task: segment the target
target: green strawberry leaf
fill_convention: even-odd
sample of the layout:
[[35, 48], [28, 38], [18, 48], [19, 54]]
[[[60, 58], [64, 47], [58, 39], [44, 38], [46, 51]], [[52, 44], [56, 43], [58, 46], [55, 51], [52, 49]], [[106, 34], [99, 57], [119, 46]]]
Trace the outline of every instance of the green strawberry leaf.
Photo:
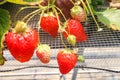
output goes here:
[[96, 14], [98, 18], [98, 20], [104, 24], [109, 28], [113, 29], [114, 30], [120, 30], [120, 10], [115, 8], [110, 8], [112, 9], [106, 9], [105, 11], [101, 12], [97, 12]]
[[36, 2], [40, 2], [42, 0], [6, 0], [11, 3], [12, 3], [25, 5], [31, 3]]
[[10, 19], [9, 12], [7, 10], [1, 9], [0, 10], [0, 65], [2, 65], [3, 64], [5, 59], [4, 58], [2, 54], [3, 44], [5, 33], [9, 30], [10, 24]]
[[18, 4], [28, 4], [22, 0], [7, 0], [8, 2]]
[[92, 6], [94, 10], [98, 10], [98, 6], [104, 4], [104, 0], [92, 0], [91, 6]]
[[42, 0], [22, 0], [25, 2], [37, 2]]

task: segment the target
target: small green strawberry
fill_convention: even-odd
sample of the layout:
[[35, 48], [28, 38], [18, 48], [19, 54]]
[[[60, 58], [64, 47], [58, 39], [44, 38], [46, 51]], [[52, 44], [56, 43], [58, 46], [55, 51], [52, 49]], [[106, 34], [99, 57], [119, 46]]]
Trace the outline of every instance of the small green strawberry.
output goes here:
[[67, 39], [68, 43], [74, 46], [75, 46], [76, 42], [76, 37], [73, 35], [68, 35]]
[[84, 56], [80, 55], [79, 54], [78, 59], [80, 62], [84, 62], [85, 60]]

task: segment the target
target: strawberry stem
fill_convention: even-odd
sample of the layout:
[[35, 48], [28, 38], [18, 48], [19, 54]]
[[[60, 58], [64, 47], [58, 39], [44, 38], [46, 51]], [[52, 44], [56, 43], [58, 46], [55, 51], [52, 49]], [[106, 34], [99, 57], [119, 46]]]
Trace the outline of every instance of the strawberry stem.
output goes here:
[[[55, 13], [55, 14], [57, 18], [59, 29], [63, 28], [62, 27], [60, 24], [60, 22], [58, 14], [56, 9], [54, 8], [52, 8]], [[60, 32], [60, 36], [62, 43], [66, 49], [67, 49], [66, 43], [65, 45], [63, 38], [61, 30]]]
[[86, 21], [88, 21], [87, 12], [84, 7], [83, 8], [85, 12], [84, 11], [85, 15], [84, 13]]
[[[55, 7], [52, 5], [53, 6], [48, 5], [50, 6], [41, 6], [40, 4], [36, 7], [33, 8], [40, 8], [30, 13], [23, 18], [22, 21], [25, 21], [28, 17], [29, 19], [29, 16], [33, 15], [40, 12], [41, 10], [45, 10], [44, 11], [49, 9], [50, 8]], [[33, 7], [28, 7], [31, 8]], [[26, 6], [26, 8], [27, 8], [27, 7]], [[21, 10], [22, 10], [22, 9], [21, 8]], [[19, 12], [20, 12], [20, 11], [19, 10]]]
[[63, 17], [66, 22], [67, 20], [66, 18], [60, 9], [56, 6], [54, 7], [60, 12]]
[[56, 0], [53, 0], [52, 3], [52, 5], [54, 5]]
[[0, 2], [0, 6], [1, 5], [7, 2], [7, 0], [4, 0]]
[[40, 41], [40, 30], [41, 26], [40, 25], [42, 17], [44, 13], [44, 10], [42, 10], [40, 17], [38, 24], [39, 25], [38, 28], [38, 34], [39, 38], [38, 36], [39, 44], [41, 44]]
[[29, 21], [35, 16], [41, 12], [41, 10], [40, 10], [31, 16], [29, 18], [26, 22], [28, 24]]
[[70, 1], [74, 6], [75, 2], [74, 4], [73, 0], [70, 0]]
[[30, 8], [40, 8], [37, 6], [25, 6], [27, 7], [23, 7], [18, 10], [14, 17], [15, 22], [16, 20], [17, 15], [22, 11], [22, 10]]
[[57, 18], [59, 29], [63, 28], [62, 27], [60, 24], [60, 22], [58, 14], [55, 8], [52, 8], [55, 13], [55, 14]]
[[83, 6], [86, 11], [86, 13], [89, 13], [89, 11], [87, 7], [83, 1], [84, 0], [80, 0]]
[[86, 0], [86, 2], [88, 6], [88, 8], [92, 16], [92, 17], [96, 24], [99, 32], [100, 31], [102, 30], [99, 25], [94, 15], [94, 13], [93, 13], [89, 3], [88, 0]]
[[48, 9], [47, 10], [47, 14], [49, 12], [50, 2], [50, 0], [48, 0], [48, 6], [47, 4]]
[[88, 20], [87, 15], [89, 12], [89, 11], [86, 5], [83, 0], [80, 0], [83, 6], [85, 13], [86, 22]]
[[62, 43], [66, 50], [67, 49], [68, 49], [63, 39], [62, 32], [60, 32], [60, 36]]
[[25, 6], [27, 7], [23, 7], [18, 10], [14, 17], [14, 21], [15, 21], [13, 25], [17, 24], [16, 23], [16, 18], [19, 13], [24, 10], [30, 8], [40, 8], [37, 6]]
[[22, 20], [22, 21], [26, 21], [24, 20], [26, 19], [30, 16], [34, 14], [40, 10], [41, 9], [38, 9], [25, 16]]

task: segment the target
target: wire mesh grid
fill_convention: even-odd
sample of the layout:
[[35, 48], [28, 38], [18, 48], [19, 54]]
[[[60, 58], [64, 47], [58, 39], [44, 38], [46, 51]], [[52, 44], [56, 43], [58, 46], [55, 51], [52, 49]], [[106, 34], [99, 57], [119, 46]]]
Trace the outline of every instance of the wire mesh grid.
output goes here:
[[[84, 70], [81, 68], [79, 69], [77, 79], [78, 80], [82, 78], [82, 80], [120, 80], [119, 74], [114, 73], [110, 73], [102, 72], [99, 68], [105, 70], [103, 69], [108, 69], [116, 71], [119, 71], [120, 69], [120, 61], [119, 63], [120, 57], [120, 36], [120, 32], [111, 30], [111, 29], [106, 28], [103, 24], [100, 23], [100, 25], [103, 29], [103, 31], [98, 32], [97, 29], [96, 25], [93, 20], [91, 16], [90, 15], [87, 26], [86, 23], [82, 23], [87, 34], [88, 38], [87, 42], [77, 43], [77, 45], [76, 45], [79, 51], [79, 54], [82, 54], [85, 58], [85, 63], [80, 63], [77, 65], [82, 65], [89, 67], [98, 68], [98, 69], [99, 70], [95, 69], [84, 68]], [[14, 76], [15, 75], [22, 76], [24, 80], [25, 78], [24, 76], [29, 76], [25, 79], [32, 79], [47, 80], [55, 80], [59, 78], [60, 76], [56, 59], [56, 53], [62, 48], [64, 48], [62, 44], [60, 39], [60, 35], [58, 34], [56, 38], [53, 38], [48, 34], [41, 30], [40, 33], [40, 39], [42, 43], [48, 44], [51, 46], [52, 50], [53, 53], [51, 62], [49, 64], [45, 65], [40, 62], [37, 58], [35, 54], [34, 54], [32, 58], [29, 62], [25, 63], [20, 63], [15, 60], [10, 54], [10, 53], [7, 49], [7, 47], [4, 51], [4, 55], [7, 61], [6, 62], [4, 66], [0, 66], [0, 78], [3, 79], [1, 78], [5, 79], [9, 77], [10, 77], [10, 75]], [[15, 14], [19, 9], [20, 5], [10, 4], [8, 3], [0, 7], [9, 10], [11, 17], [12, 21], [12, 23], [15, 15]], [[29, 25], [34, 28], [37, 28], [38, 26], [39, 15], [36, 15], [29, 23]], [[34, 10], [35, 9], [29, 9], [22, 11], [17, 17], [17, 19], [22, 19], [25, 15]], [[73, 72], [73, 70], [67, 75], [66, 76], [68, 80], [69, 80], [72, 78], [71, 76]], [[68, 44], [66, 40], [64, 39], [65, 42], [67, 46], [71, 48], [72, 46]], [[46, 78], [42, 76], [46, 74]], [[16, 79], [16, 77], [12, 77], [12, 79]], [[52, 75], [52, 77], [48, 76], [51, 75]], [[4, 76], [8, 76], [6, 78]], [[19, 74], [18, 72], [19, 70]], [[6, 45], [5, 46], [6, 48]], [[5, 74], [6, 73], [8, 74]]]

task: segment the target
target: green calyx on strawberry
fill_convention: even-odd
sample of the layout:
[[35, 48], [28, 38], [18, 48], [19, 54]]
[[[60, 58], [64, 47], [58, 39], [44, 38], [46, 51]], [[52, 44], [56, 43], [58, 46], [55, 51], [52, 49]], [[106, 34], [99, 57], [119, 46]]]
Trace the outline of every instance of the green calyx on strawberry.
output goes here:
[[73, 19], [75, 19], [81, 22], [85, 22], [86, 21], [85, 14], [85, 13], [82, 7], [77, 5], [73, 6], [73, 7], [70, 11], [70, 13]]
[[65, 30], [63, 32], [63, 36], [67, 39], [68, 36], [70, 35], [74, 35], [76, 38], [76, 42], [83, 42], [87, 40], [87, 36], [82, 25], [79, 21], [73, 19], [69, 19], [66, 23], [65, 21], [65, 28], [64, 26]]
[[6, 34], [5, 41], [8, 48], [8, 49], [13, 57], [20, 62], [26, 62], [30, 60], [33, 55], [34, 51], [37, 46], [39, 41], [38, 40], [38, 34], [35, 29], [29, 28], [27, 27], [26, 23], [22, 22], [23, 21], [18, 21], [14, 29]]
[[77, 61], [77, 56], [75, 52], [72, 50], [64, 49], [60, 51], [59, 51], [57, 55], [57, 60], [59, 67], [59, 69], [62, 74], [66, 74], [70, 72], [75, 66]]
[[50, 46], [49, 46], [46, 44], [42, 44], [38, 45], [38, 46], [36, 50], [36, 54], [38, 58], [41, 62], [46, 64], [50, 62], [51, 51]]
[[14, 27], [15, 32], [20, 33], [24, 33], [27, 29], [27, 24], [22, 21], [17, 21], [15, 28]]
[[78, 6], [73, 6], [73, 8], [71, 10], [71, 14], [76, 15], [77, 15], [83, 11], [82, 7]]
[[50, 13], [44, 13], [43, 17], [42, 15], [41, 17], [42, 17], [40, 22], [40, 26], [43, 30], [44, 31], [48, 33], [49, 34], [54, 38], [57, 36], [58, 32], [58, 21], [56, 17], [54, 16], [53, 12], [48, 12]]

